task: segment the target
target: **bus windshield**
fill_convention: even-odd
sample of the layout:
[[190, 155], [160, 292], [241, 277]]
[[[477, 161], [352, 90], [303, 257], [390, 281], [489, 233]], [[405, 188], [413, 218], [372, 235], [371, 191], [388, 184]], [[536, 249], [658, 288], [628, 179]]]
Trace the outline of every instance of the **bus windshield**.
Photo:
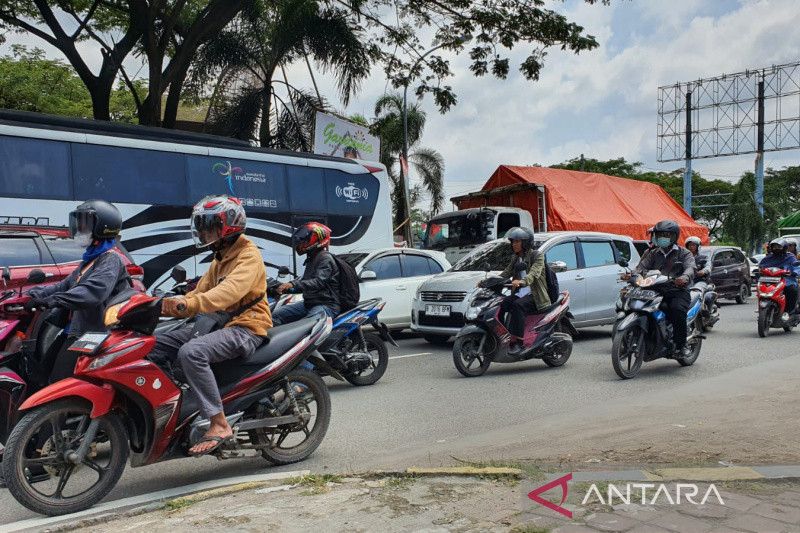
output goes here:
[[461, 214], [448, 218], [439, 218], [428, 223], [424, 237], [425, 248], [435, 250], [442, 250], [447, 248], [480, 244], [486, 241], [486, 223], [483, 218], [474, 214]]

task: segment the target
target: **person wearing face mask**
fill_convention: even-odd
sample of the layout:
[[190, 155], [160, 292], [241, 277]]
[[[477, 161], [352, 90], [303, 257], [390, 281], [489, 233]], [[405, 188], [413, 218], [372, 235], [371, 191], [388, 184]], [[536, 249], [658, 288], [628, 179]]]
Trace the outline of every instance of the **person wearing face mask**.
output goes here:
[[653, 227], [652, 237], [655, 247], [643, 255], [635, 270], [635, 274], [643, 275], [652, 270], [658, 270], [663, 275], [675, 277], [673, 283], [664, 285], [664, 289], [658, 289], [663, 297], [665, 313], [673, 329], [673, 340], [677, 353], [681, 356], [690, 356], [690, 351], [686, 344], [687, 336], [687, 314], [690, 302], [689, 286], [695, 274], [695, 259], [691, 251], [677, 245], [680, 229], [676, 221], [668, 220], [662, 220]]
[[70, 320], [65, 331], [67, 338], [55, 360], [49, 379], [50, 384], [72, 375], [78, 354], [67, 350], [82, 333], [93, 331], [105, 331], [104, 312], [108, 302], [124, 291], [130, 291], [132, 286], [130, 277], [119, 255], [113, 251], [122, 225], [122, 218], [118, 209], [110, 203], [102, 200], [91, 200], [81, 204], [69, 214], [69, 230], [76, 243], [86, 248], [81, 263], [67, 278], [53, 285], [31, 289], [27, 294], [32, 298], [26, 305], [27, 309], [60, 307], [70, 312]]
[[785, 322], [790, 319], [790, 314], [795, 314], [798, 300], [798, 284], [797, 277], [800, 272], [800, 261], [798, 261], [797, 256], [790, 252], [788, 239], [780, 238], [776, 238], [769, 243], [768, 254], [763, 258], [759, 264], [759, 268], [777, 268], [790, 271], [794, 275], [786, 277], [786, 285], [784, 291], [786, 299], [786, 311], [781, 318]]

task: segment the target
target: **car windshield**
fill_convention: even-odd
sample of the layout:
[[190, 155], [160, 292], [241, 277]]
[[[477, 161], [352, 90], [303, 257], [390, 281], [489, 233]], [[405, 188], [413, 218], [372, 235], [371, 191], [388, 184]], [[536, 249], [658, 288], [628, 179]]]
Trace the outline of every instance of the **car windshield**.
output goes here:
[[[486, 271], [487, 264], [491, 271], [503, 270], [509, 265], [512, 255], [510, 243], [505, 240], [500, 241], [495, 241], [482, 245], [460, 260], [449, 271]], [[542, 244], [543, 241], [534, 241], [534, 249], [538, 249]]]
[[426, 249], [441, 250], [452, 247], [473, 245], [483, 243], [486, 238], [486, 224], [483, 219], [474, 213], [457, 215], [450, 218], [440, 219], [428, 223], [423, 240]]
[[367, 253], [348, 253], [344, 254], [337, 254], [337, 257], [343, 260], [347, 263], [354, 268], [369, 254]]

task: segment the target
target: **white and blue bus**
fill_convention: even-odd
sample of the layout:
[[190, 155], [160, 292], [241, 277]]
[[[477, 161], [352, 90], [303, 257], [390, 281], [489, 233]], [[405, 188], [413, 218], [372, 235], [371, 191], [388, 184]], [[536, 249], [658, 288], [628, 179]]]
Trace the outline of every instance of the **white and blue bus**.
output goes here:
[[292, 229], [310, 220], [322, 222], [332, 228], [332, 251], [340, 252], [393, 246], [388, 178], [384, 165], [310, 154], [257, 149], [242, 141], [201, 134], [0, 110], [0, 213], [28, 217], [48, 217], [51, 224], [67, 224], [69, 212], [79, 203], [92, 198], [114, 202], [123, 214], [122, 242], [136, 262], [144, 268], [147, 287], [168, 275], [174, 265], [182, 265], [191, 276], [203, 273], [212, 259], [208, 251], [195, 249], [188, 224], [192, 205], [206, 195], [225, 193], [241, 198], [248, 216], [247, 235], [257, 243], [273, 276], [275, 267], [285, 265], [300, 273], [303, 262], [294, 256], [291, 246]]

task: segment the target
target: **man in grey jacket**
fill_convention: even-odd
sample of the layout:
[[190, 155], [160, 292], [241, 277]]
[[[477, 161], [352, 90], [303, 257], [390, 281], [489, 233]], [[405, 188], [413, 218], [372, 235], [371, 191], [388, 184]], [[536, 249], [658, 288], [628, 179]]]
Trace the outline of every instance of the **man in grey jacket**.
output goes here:
[[695, 259], [690, 251], [677, 245], [680, 229], [676, 221], [664, 220], [653, 226], [653, 241], [655, 246], [643, 255], [635, 270], [636, 274], [643, 275], [652, 270], [658, 270], [664, 275], [674, 277], [674, 283], [660, 290], [665, 306], [665, 313], [673, 329], [673, 339], [677, 352], [682, 356], [690, 356], [690, 351], [686, 345], [687, 335], [687, 314], [690, 302], [689, 286], [694, 276], [695, 268]]

